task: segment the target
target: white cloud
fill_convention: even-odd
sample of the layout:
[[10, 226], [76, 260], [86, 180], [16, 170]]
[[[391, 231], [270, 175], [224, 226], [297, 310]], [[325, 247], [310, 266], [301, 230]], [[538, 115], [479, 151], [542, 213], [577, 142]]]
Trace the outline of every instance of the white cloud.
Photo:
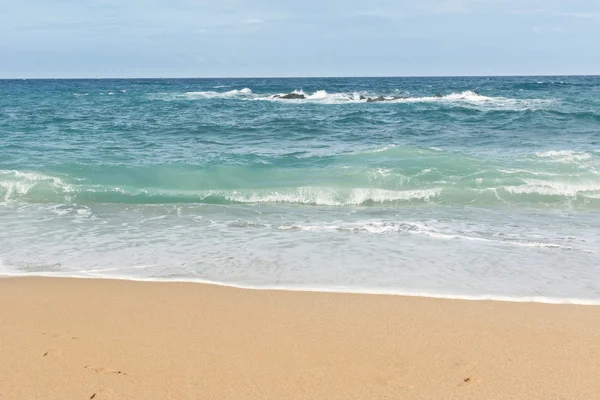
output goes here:
[[242, 23], [247, 24], [260, 24], [264, 22], [262, 19], [255, 18], [251, 18], [246, 20]]
[[547, 25], [549, 26], [536, 26], [532, 28], [532, 31], [537, 34], [555, 34], [565, 32], [565, 28], [558, 26], [553, 26]]
[[595, 19], [599, 17], [600, 17], [600, 12], [560, 12], [555, 14], [556, 16], [572, 18], [581, 19]]

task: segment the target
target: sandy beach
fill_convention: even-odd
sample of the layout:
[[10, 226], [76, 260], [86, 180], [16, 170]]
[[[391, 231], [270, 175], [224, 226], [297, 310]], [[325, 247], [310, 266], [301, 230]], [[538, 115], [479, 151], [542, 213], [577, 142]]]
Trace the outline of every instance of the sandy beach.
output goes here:
[[600, 391], [600, 307], [481, 301], [446, 300], [395, 296], [246, 290], [192, 283], [166, 283], [50, 278], [8, 278], [0, 280], [0, 399], [357, 399], [594, 399]]

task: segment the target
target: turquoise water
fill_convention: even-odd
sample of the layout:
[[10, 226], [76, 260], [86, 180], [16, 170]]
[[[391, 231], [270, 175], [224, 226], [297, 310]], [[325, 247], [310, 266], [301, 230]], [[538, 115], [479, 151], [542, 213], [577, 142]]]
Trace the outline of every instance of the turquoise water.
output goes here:
[[[487, 78], [371, 78], [129, 80], [0, 80], [0, 274], [131, 278], [136, 279], [208, 281], [239, 286], [420, 294], [424, 295], [570, 302], [600, 302], [600, 77], [495, 77]], [[302, 93], [304, 100], [273, 99], [274, 94]], [[383, 96], [387, 101], [368, 103], [365, 98]]]

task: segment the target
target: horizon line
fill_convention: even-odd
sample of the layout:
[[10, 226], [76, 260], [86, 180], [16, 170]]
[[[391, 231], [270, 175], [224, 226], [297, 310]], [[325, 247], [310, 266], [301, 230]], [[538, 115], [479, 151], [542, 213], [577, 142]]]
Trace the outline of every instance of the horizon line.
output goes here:
[[595, 77], [600, 76], [600, 74], [527, 74], [523, 75], [519, 74], [510, 74], [506, 75], [395, 75], [376, 75], [354, 76], [350, 75], [330, 76], [235, 76], [223, 76], [189, 77], [151, 76], [129, 77], [28, 77], [18, 77], [8, 78], [0, 77], [0, 81], [17, 80], [112, 80], [157, 79], [161, 80], [170, 79], [315, 79], [348, 78], [444, 78], [491, 78], [514, 77]]

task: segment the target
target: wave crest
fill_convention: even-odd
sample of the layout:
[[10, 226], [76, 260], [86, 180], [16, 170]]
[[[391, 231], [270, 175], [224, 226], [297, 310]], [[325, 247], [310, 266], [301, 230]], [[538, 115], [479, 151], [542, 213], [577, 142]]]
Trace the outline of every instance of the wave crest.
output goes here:
[[[520, 99], [486, 96], [470, 90], [442, 95], [420, 96], [416, 97], [404, 96], [399, 97], [396, 93], [374, 93], [366, 91], [342, 92], [335, 92], [331, 93], [323, 89], [312, 92], [307, 92], [301, 89], [297, 89], [291, 92], [293, 94], [302, 96], [303, 98], [286, 99], [281, 97], [291, 93], [255, 93], [249, 87], [222, 92], [216, 91], [194, 91], [182, 93], [164, 93], [150, 96], [154, 99], [167, 101], [174, 100], [227, 99], [268, 101], [293, 104], [301, 103], [337, 104], [360, 103], [378, 104], [383, 103], [428, 103], [454, 105], [458, 105], [496, 109], [520, 110], [537, 109], [558, 101], [553, 99]], [[381, 99], [375, 102], [369, 102], [369, 99], [377, 99]]]
[[569, 150], [563, 150], [559, 151], [551, 151], [537, 152], [535, 157], [542, 158], [551, 159], [552, 161], [561, 162], [586, 161], [592, 158], [592, 154], [587, 152], [577, 152]]
[[394, 191], [392, 190], [359, 188], [342, 190], [314, 187], [300, 187], [294, 189], [279, 191], [249, 192], [213, 192], [204, 197], [205, 201], [215, 197], [221, 197], [228, 201], [238, 203], [280, 203], [327, 206], [351, 206], [394, 203], [417, 201], [426, 202], [440, 195], [442, 188], [415, 190]]
[[554, 181], [549, 181], [534, 179], [525, 179], [525, 185], [511, 186], [507, 186], [503, 187], [504, 190], [512, 194], [522, 195], [525, 194], [532, 194], [545, 196], [574, 197], [581, 195], [585, 197], [595, 198], [594, 196], [600, 195], [600, 182], [593, 182], [577, 183]]
[[7, 202], [17, 198], [23, 197], [36, 189], [46, 192], [55, 192], [60, 191], [65, 193], [73, 191], [72, 186], [64, 182], [61, 178], [32, 172], [26, 172], [15, 170], [0, 170], [0, 197], [3, 193], [3, 201]]

